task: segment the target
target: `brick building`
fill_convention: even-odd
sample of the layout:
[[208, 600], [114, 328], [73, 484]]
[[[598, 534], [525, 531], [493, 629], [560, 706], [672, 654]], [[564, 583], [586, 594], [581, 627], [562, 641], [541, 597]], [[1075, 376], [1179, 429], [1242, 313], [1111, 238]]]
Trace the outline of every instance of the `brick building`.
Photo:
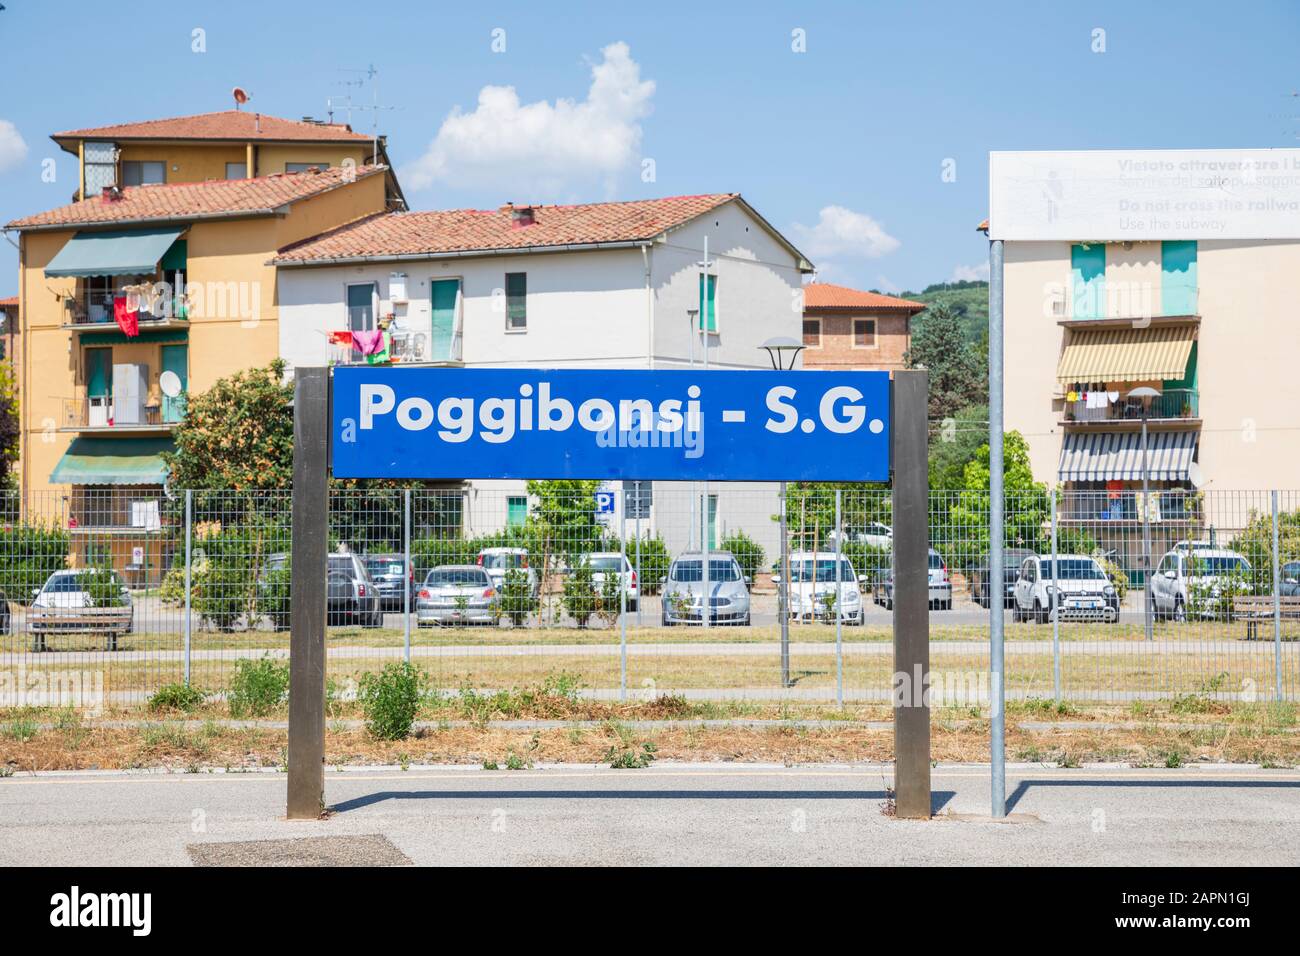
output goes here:
[[905, 353], [910, 343], [910, 319], [927, 307], [924, 303], [825, 283], [812, 283], [804, 286], [803, 343], [802, 363], [805, 369], [872, 369], [893, 371], [905, 368]]

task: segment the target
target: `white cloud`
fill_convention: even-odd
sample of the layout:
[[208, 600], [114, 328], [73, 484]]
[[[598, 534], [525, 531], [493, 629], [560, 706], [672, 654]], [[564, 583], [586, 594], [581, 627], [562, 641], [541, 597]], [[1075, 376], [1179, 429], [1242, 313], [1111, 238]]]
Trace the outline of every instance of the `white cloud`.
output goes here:
[[901, 287], [886, 276], [882, 274], [877, 277], [877, 283], [876, 287], [882, 292], [889, 294], [896, 294], [902, 291]]
[[950, 281], [987, 281], [991, 272], [987, 261], [973, 266], [969, 266], [960, 264], [955, 267]]
[[807, 254], [815, 259], [824, 256], [851, 256], [876, 259], [900, 248], [900, 241], [886, 232], [881, 224], [865, 213], [859, 213], [838, 205], [821, 208], [817, 224], [810, 227], [796, 222], [792, 228], [796, 243]]
[[563, 190], [597, 181], [612, 191], [617, 176], [639, 161], [642, 129], [639, 121], [649, 113], [656, 83], [640, 79], [640, 66], [631, 58], [628, 44], [619, 41], [603, 48], [601, 61], [591, 66], [592, 81], [585, 100], [560, 99], [522, 104], [514, 86], [484, 86], [479, 93], [477, 108], [467, 113], [456, 106], [444, 121], [424, 155], [402, 171], [403, 181], [418, 190], [440, 183], [458, 187], [493, 187], [502, 190], [502, 199], [548, 199]]
[[7, 120], [0, 119], [0, 172], [5, 172], [19, 165], [25, 160], [28, 150], [27, 145], [13, 123]]

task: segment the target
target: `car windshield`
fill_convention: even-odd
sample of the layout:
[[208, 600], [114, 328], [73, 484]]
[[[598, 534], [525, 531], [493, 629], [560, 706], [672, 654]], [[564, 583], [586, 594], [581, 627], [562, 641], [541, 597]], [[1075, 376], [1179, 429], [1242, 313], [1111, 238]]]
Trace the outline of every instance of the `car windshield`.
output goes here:
[[587, 562], [592, 570], [598, 572], [618, 571], [621, 567], [622, 561], [620, 556], [595, 556], [587, 559]]
[[[670, 576], [672, 581], [683, 582], [702, 582], [703, 565], [700, 559], [676, 561], [672, 567]], [[709, 574], [711, 582], [732, 582], [740, 580], [741, 576], [739, 566], [733, 561], [709, 559]]]
[[1197, 555], [1192, 558], [1190, 564], [1190, 573], [1211, 576], [1234, 574], [1243, 574], [1249, 572], [1250, 566], [1244, 559], [1238, 556], [1209, 556]]
[[488, 553], [481, 555], [480, 563], [485, 568], [493, 570], [506, 570], [520, 568], [526, 566], [526, 556], [518, 553]]
[[45, 590], [50, 593], [73, 593], [83, 591], [83, 587], [79, 582], [77, 574], [61, 574], [53, 577], [46, 583]]
[[[812, 581], [821, 582], [831, 582], [835, 580], [835, 559], [808, 559], [791, 561], [791, 580], [796, 583], [804, 583]], [[851, 581], [854, 577], [851, 565], [848, 561], [840, 560], [840, 581]]]
[[1099, 566], [1093, 561], [1084, 559], [1058, 559], [1054, 573], [1053, 560], [1045, 559], [1042, 563], [1042, 571], [1041, 576], [1043, 580], [1055, 579], [1084, 580], [1104, 580], [1106, 576]]
[[365, 563], [368, 571], [372, 576], [377, 575], [395, 575], [400, 576], [403, 572], [403, 562], [399, 560], [373, 559], [368, 559]]
[[435, 586], [486, 586], [490, 583], [487, 578], [486, 574], [479, 569], [466, 568], [458, 569], [435, 569], [429, 572], [425, 584]]
[[931, 552], [928, 559], [928, 567], [931, 569], [940, 569], [944, 566], [941, 558], [937, 553]]

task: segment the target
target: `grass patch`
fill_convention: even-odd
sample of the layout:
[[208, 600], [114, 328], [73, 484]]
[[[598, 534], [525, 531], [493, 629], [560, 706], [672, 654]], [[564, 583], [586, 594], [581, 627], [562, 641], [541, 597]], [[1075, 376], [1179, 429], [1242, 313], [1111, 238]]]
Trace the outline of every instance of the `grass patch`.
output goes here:
[[168, 711], [190, 713], [202, 705], [206, 698], [206, 694], [193, 686], [182, 683], [170, 683], [160, 688], [149, 698], [147, 705], [149, 710], [155, 712]]

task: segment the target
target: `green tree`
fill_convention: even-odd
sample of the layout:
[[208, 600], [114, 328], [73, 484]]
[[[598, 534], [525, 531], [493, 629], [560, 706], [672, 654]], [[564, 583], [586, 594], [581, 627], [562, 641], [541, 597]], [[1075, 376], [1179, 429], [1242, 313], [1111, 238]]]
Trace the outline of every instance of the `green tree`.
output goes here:
[[929, 485], [932, 490], [941, 491], [955, 490], [965, 487], [965, 468], [968, 462], [973, 461], [982, 447], [987, 448], [988, 436], [988, 405], [972, 405], [958, 411], [951, 419], [933, 423], [930, 430], [929, 453]]
[[18, 487], [13, 471], [19, 459], [20, 431], [19, 406], [16, 385], [11, 368], [7, 363], [0, 362], [0, 489], [12, 489]]
[[987, 401], [986, 369], [982, 364], [977, 350], [967, 343], [961, 323], [955, 313], [946, 304], [938, 304], [913, 320], [911, 344], [904, 357], [909, 368], [923, 367], [929, 371], [929, 418], [940, 421], [953, 416], [961, 409]]

